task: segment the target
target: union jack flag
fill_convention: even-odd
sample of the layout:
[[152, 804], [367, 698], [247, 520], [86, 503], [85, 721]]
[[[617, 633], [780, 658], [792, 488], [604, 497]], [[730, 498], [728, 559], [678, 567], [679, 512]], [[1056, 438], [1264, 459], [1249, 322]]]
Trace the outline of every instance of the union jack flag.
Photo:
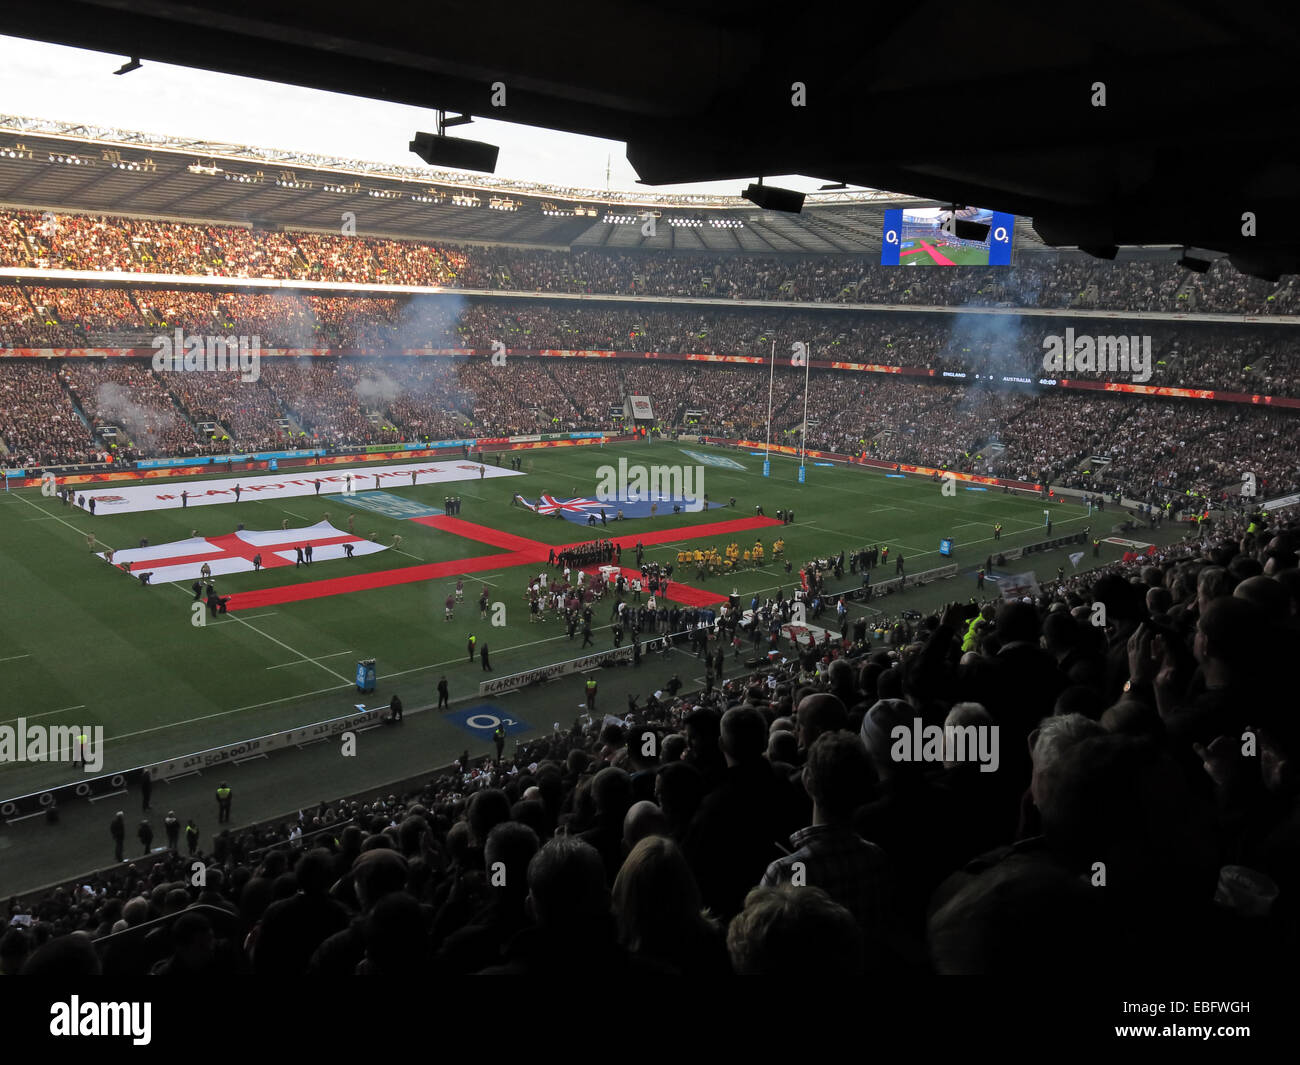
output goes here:
[[529, 502], [521, 496], [517, 497], [522, 505], [542, 515], [550, 516], [559, 513], [585, 514], [611, 509], [611, 504], [597, 500], [593, 500], [582, 497], [562, 499], [544, 493], [535, 504]]

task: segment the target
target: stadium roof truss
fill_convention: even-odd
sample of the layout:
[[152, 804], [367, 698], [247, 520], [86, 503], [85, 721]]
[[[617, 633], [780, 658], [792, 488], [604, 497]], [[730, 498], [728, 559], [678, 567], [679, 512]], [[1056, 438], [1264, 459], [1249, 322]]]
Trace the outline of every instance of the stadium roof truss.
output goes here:
[[[361, 232], [405, 238], [535, 246], [755, 254], [879, 254], [884, 206], [928, 202], [881, 192], [835, 192], [813, 196], [800, 216], [762, 210], [738, 197], [690, 197], [600, 193], [452, 174], [443, 182], [416, 168], [406, 168], [17, 116], [0, 115], [0, 203], [43, 210], [131, 215], [337, 232], [341, 210], [356, 209]], [[1017, 221], [1017, 239], [1024, 246], [1040, 245], [1026, 219]], [[656, 234], [644, 236], [641, 223], [647, 210], [656, 214]]]

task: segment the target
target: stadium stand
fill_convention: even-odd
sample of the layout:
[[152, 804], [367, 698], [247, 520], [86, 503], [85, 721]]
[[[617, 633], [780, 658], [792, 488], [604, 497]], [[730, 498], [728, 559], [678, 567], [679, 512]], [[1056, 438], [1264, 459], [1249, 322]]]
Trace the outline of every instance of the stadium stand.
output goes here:
[[[603, 971], [673, 975], [801, 972], [807, 950], [832, 970], [884, 978], [924, 972], [1057, 976], [1110, 972], [1212, 974], [1231, 964], [1281, 964], [1286, 939], [1251, 935], [1252, 896], [1237, 887], [1216, 910], [1215, 883], [1224, 857], [1259, 870], [1285, 892], [1296, 889], [1296, 841], [1284, 761], [1300, 740], [1283, 698], [1285, 647], [1297, 638], [1299, 529], [1242, 515], [1214, 533], [1066, 579], [1020, 601], [956, 605], [921, 619], [888, 618], [821, 645], [792, 647], [784, 665], [738, 664], [730, 654], [730, 618], [705, 645], [731, 675], [716, 685], [649, 696], [618, 724], [596, 722], [523, 745], [511, 758], [463, 761], [415, 790], [323, 802], [292, 820], [252, 830], [224, 830], [195, 852], [208, 864], [207, 885], [193, 887], [179, 847], [26, 899], [9, 899], [6, 917], [29, 917], [0, 941], [4, 973], [86, 970], [116, 975], [548, 974], [600, 963]], [[1000, 727], [1001, 772], [985, 775], [970, 761], [928, 767], [890, 757], [891, 728], [921, 724]], [[1087, 623], [1093, 602], [1106, 603], [1116, 623], [1107, 631]], [[1235, 737], [1248, 727], [1258, 736], [1261, 757], [1243, 757]], [[81, 934], [94, 949], [72, 960], [61, 939]], [[1101, 860], [1111, 889], [1101, 893], [1083, 885]], [[504, 889], [487, 874], [499, 860], [508, 872]], [[789, 892], [794, 860], [807, 887]]]
[[[6, 323], [4, 337], [10, 347], [81, 346], [148, 347], [161, 328], [259, 337], [261, 347], [375, 352], [433, 348], [490, 350], [494, 341], [525, 352], [546, 349], [768, 356], [773, 338], [782, 338], [778, 358], [788, 360], [788, 336], [802, 337], [815, 359], [923, 368], [953, 375], [1044, 376], [1045, 338], [1073, 329], [1080, 334], [1100, 332], [1103, 326], [1087, 319], [981, 318], [837, 311], [798, 313], [692, 306], [668, 309], [632, 304], [598, 307], [568, 303], [518, 305], [458, 300], [455, 305], [424, 297], [394, 299], [269, 293], [19, 286], [2, 291], [15, 316]], [[1300, 356], [1287, 327], [1244, 331], [1219, 323], [1105, 322], [1106, 335], [1149, 337], [1150, 363], [1144, 385], [1300, 396]], [[1107, 372], [1102, 378], [1128, 380], [1134, 374]]]
[[1069, 261], [1018, 266], [1013, 269], [914, 270], [883, 267], [862, 256], [746, 256], [638, 255], [588, 250], [567, 253], [529, 249], [436, 246], [361, 235], [353, 237], [307, 232], [254, 232], [246, 228], [106, 216], [59, 214], [52, 220], [32, 211], [0, 210], [0, 266], [37, 266], [42, 268], [430, 285], [508, 291], [711, 297], [731, 299], [1035, 307], [1283, 314], [1295, 305], [1291, 281], [1272, 284], [1242, 276], [1220, 262], [1204, 275], [1189, 274], [1172, 263]]
[[[274, 447], [287, 442], [276, 422], [291, 415], [313, 445], [363, 445], [403, 440], [454, 439], [464, 432], [493, 436], [542, 431], [618, 428], [609, 411], [631, 392], [655, 396], [662, 427], [738, 438], [763, 430], [767, 374], [762, 368], [673, 363], [592, 367], [555, 359], [512, 357], [504, 367], [490, 368], [486, 360], [352, 359], [263, 359], [259, 381], [245, 383], [236, 375], [153, 372], [143, 360], [66, 359], [58, 375], [27, 365], [0, 362], [5, 442], [31, 466], [80, 462], [88, 451], [107, 451], [110, 441], [81, 440], [79, 411], [93, 427], [111, 423], [127, 431], [118, 460], [149, 454], [219, 452], [223, 435], [239, 447]], [[1123, 396], [1098, 397], [1020, 392], [818, 370], [810, 375], [808, 446], [817, 450], [1124, 495], [1161, 503], [1184, 500], [1188, 491], [1218, 499], [1225, 487], [1240, 482], [1241, 454], [1251, 454], [1249, 468], [1272, 493], [1285, 494], [1300, 488], [1300, 447], [1293, 413], [1279, 409]], [[802, 415], [802, 375], [792, 370], [775, 377], [773, 441], [797, 444]], [[32, 449], [33, 412], [45, 401], [57, 401], [73, 414], [64, 448]], [[193, 425], [208, 418], [220, 424], [218, 439], [199, 443]], [[46, 380], [39, 402], [30, 391], [37, 379]], [[63, 396], [51, 391], [60, 380], [68, 382]], [[687, 410], [704, 412], [687, 425]]]

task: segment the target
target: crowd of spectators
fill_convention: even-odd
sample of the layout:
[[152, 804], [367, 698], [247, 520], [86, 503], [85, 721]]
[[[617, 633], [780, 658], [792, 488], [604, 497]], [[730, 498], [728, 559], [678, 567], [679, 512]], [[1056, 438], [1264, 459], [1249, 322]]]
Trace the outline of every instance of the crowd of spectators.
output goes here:
[[375, 397], [374, 402], [382, 405], [392, 423], [401, 428], [407, 439], [456, 439], [464, 437], [473, 427], [474, 394], [473, 377], [483, 370], [460, 360], [407, 358], [401, 359], [376, 360], [370, 365], [362, 379], [362, 394]]
[[[83, 461], [88, 445], [75, 403], [95, 428], [108, 423], [124, 429], [133, 448], [116, 456], [277, 448], [292, 443], [333, 446], [619, 428], [624, 395], [649, 395], [659, 424], [669, 430], [761, 440], [765, 434], [769, 372], [762, 366], [659, 361], [641, 363], [511, 356], [500, 366], [485, 358], [406, 357], [262, 358], [258, 380], [245, 383], [238, 373], [154, 372], [144, 360], [67, 359], [58, 367], [72, 395], [60, 394], [59, 377], [12, 360], [0, 363], [7, 445], [28, 465]], [[813, 450], [1123, 495], [1163, 504], [1195, 495], [1217, 498], [1249, 472], [1266, 497], [1300, 490], [1300, 439], [1292, 412], [1277, 408], [1131, 396], [995, 388], [987, 384], [814, 370], [809, 374], [807, 446]], [[773, 443], [798, 447], [804, 412], [804, 373], [783, 365], [772, 378]], [[73, 416], [47, 420], [41, 402]], [[197, 424], [218, 423], [210, 440], [195, 432]]]
[[96, 433], [110, 425], [125, 434], [108, 445], [119, 453], [119, 459], [160, 456], [185, 456], [214, 452], [218, 447], [216, 442], [199, 439], [196, 429], [184, 416], [171, 395], [146, 362], [124, 359], [72, 359], [65, 362], [60, 374], [70, 396], [87, 417]]
[[[617, 723], [595, 712], [497, 759], [469, 756], [413, 792], [322, 803], [279, 827], [224, 832], [195, 851], [206, 863], [206, 885], [194, 886], [178, 850], [157, 853], [29, 900], [10, 899], [0, 957], [4, 973], [429, 977], [476, 974], [843, 975], [887, 979], [930, 972], [1042, 979], [1279, 971], [1298, 945], [1290, 900], [1300, 886], [1299, 780], [1290, 769], [1300, 745], [1286, 651], [1300, 636], [1300, 528], [1248, 513], [1156, 552], [1052, 583], [1023, 598], [958, 604], [892, 626], [884, 647], [857, 638], [786, 645], [770, 662], [722, 656], [725, 678], [701, 691], [683, 687], [662, 660], [645, 663], [654, 694], [632, 701]], [[923, 757], [918, 730], [938, 730], [939, 747]]]
[[0, 212], [0, 265], [64, 269], [166, 273], [425, 285], [508, 291], [824, 302], [1035, 307], [1156, 311], [1285, 314], [1296, 304], [1290, 281], [1273, 284], [1243, 276], [1225, 262], [1215, 262], [1206, 274], [1189, 273], [1172, 261], [1105, 260], [1025, 255], [1016, 267], [918, 268], [882, 266], [867, 255], [726, 255], [582, 249], [568, 252], [521, 248], [465, 246], [302, 231], [255, 231], [245, 227], [7, 210]]
[[82, 338], [74, 328], [62, 324], [52, 317], [40, 314], [21, 288], [15, 285], [0, 286], [0, 348], [61, 346], [78, 344]]
[[[785, 366], [794, 353], [792, 337], [806, 343], [812, 360], [902, 366], [946, 374], [1014, 377], [1077, 376], [1140, 384], [1289, 396], [1300, 394], [1300, 350], [1286, 328], [1178, 322], [1098, 323], [1092, 320], [978, 315], [944, 316], [839, 310], [794, 312], [774, 309], [511, 301], [424, 296], [391, 298], [226, 291], [203, 293], [170, 290], [30, 287], [11, 294], [3, 334], [11, 346], [84, 345], [125, 346], [133, 331], [137, 345], [147, 347], [161, 327], [258, 337], [262, 347], [386, 353], [432, 348], [490, 351], [496, 343], [515, 350], [592, 350], [742, 356], [766, 362], [775, 341], [777, 360]], [[1076, 373], [1045, 369], [1048, 337], [1062, 337], [1070, 327], [1080, 336], [1100, 333], [1139, 337], [1151, 356], [1144, 375], [1137, 364]]]
[[308, 360], [283, 358], [263, 360], [259, 383], [271, 391], [304, 432], [311, 434], [313, 446], [334, 446], [345, 443], [363, 444], [399, 441], [402, 434], [371, 420], [367, 407], [356, 391], [362, 377], [362, 370], [350, 362], [338, 359]]
[[4, 464], [13, 467], [30, 467], [54, 464], [103, 461], [103, 449], [98, 446], [86, 424], [80, 418], [54, 367], [42, 360], [35, 364], [7, 360], [0, 373], [0, 435], [8, 451]]
[[140, 311], [133, 301], [131, 292], [124, 288], [108, 287], [95, 288], [34, 286], [27, 289], [33, 303], [47, 320], [56, 320], [76, 331], [84, 338], [90, 338], [100, 333], [143, 329], [147, 324]]
[[274, 450], [285, 448], [290, 442], [289, 431], [280, 424], [285, 415], [273, 393], [258, 382], [244, 382], [238, 373], [197, 373], [169, 370], [155, 372], [161, 383], [178, 402], [192, 423], [216, 422], [220, 430], [215, 437], [232, 451]]

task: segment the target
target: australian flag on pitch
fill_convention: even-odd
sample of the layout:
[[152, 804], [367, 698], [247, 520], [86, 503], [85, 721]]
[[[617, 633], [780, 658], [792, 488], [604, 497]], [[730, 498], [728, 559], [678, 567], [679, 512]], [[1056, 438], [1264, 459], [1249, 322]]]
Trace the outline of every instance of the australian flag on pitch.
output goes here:
[[[586, 497], [563, 498], [543, 493], [537, 501], [531, 501], [518, 494], [515, 498], [519, 504], [542, 515], [550, 517], [559, 516], [578, 524], [587, 525], [592, 516], [599, 525], [602, 511], [608, 523], [616, 520], [620, 511], [625, 519], [644, 518], [655, 516], [671, 515], [675, 513], [704, 511], [707, 506], [701, 501], [669, 498], [607, 501]], [[708, 503], [708, 509], [713, 509], [721, 504]]]

